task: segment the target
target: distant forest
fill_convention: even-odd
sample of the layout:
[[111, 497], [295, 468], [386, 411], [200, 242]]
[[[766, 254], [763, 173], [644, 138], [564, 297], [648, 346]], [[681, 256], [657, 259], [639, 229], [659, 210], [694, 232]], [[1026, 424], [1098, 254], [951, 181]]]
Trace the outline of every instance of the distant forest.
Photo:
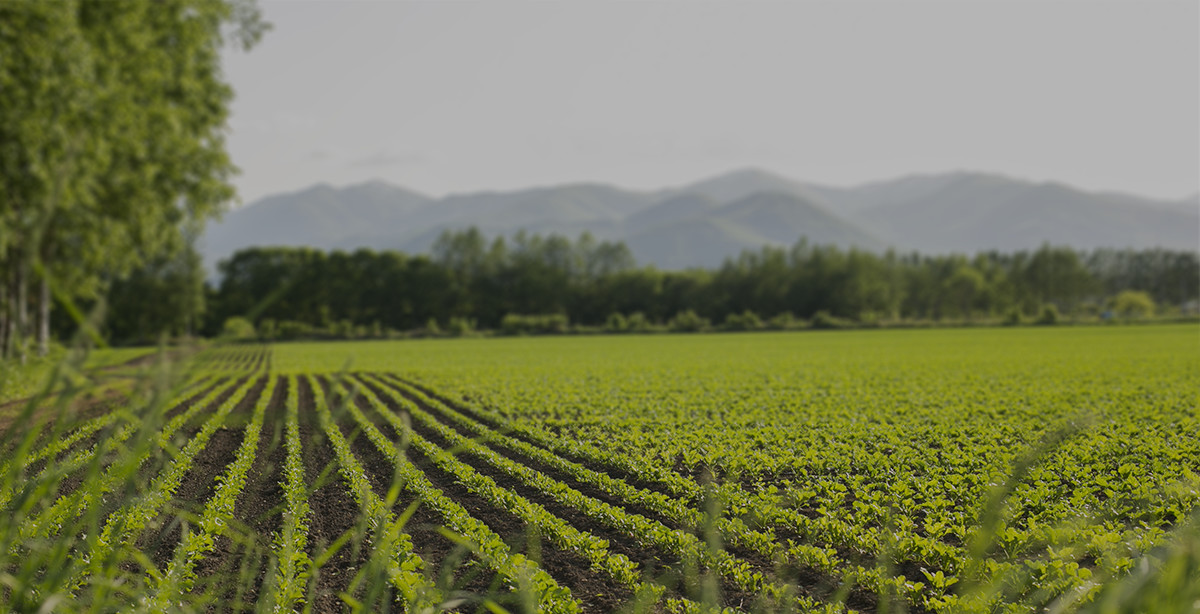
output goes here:
[[108, 334], [115, 343], [154, 341], [162, 332], [242, 335], [263, 338], [378, 337], [403, 333], [447, 334], [483, 329], [511, 333], [536, 332], [737, 329], [979, 322], [1053, 322], [1060, 318], [1121, 318], [1158, 312], [1176, 314], [1195, 312], [1200, 291], [1200, 260], [1194, 251], [1100, 249], [1088, 251], [1046, 245], [1034, 251], [979, 253], [973, 256], [861, 251], [811, 245], [802, 239], [789, 249], [768, 247], [730, 259], [715, 270], [664, 271], [637, 264], [624, 243], [599, 241], [586, 234], [573, 241], [565, 237], [521, 234], [489, 241], [476, 229], [442, 234], [429, 255], [411, 255], [395, 251], [327, 252], [309, 248], [281, 247], [243, 249], [221, 263], [219, 285], [205, 286], [198, 257], [161, 263], [114, 283], [108, 294]]

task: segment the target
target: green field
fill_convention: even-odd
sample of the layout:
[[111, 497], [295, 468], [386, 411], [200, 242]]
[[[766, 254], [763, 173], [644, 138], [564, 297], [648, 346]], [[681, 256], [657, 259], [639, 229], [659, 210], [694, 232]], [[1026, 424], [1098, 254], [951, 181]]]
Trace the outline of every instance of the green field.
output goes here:
[[0, 500], [13, 519], [4, 530], [9, 608], [39, 604], [54, 595], [101, 610], [211, 603], [218, 610], [320, 611], [443, 608], [465, 611], [703, 611], [1080, 611], [1192, 611], [1200, 585], [1195, 513], [1200, 504], [1200, 330], [1196, 326], [1104, 327], [511, 338], [225, 346], [199, 353], [166, 396], [151, 381], [132, 388], [127, 412], [101, 412], [24, 439], [41, 443], [10, 450]]

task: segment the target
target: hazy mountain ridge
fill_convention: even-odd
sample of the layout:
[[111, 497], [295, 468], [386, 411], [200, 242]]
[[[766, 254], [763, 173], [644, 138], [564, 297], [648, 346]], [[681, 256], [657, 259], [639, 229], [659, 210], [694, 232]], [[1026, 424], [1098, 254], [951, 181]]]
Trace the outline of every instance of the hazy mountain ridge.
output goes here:
[[210, 268], [240, 248], [256, 245], [303, 245], [326, 249], [399, 249], [410, 252], [426, 252], [443, 230], [475, 226], [488, 235], [507, 235], [518, 231], [575, 235], [587, 231], [602, 239], [626, 240], [638, 261], [670, 269], [715, 265], [743, 250], [768, 245], [791, 245], [803, 235], [811, 243], [879, 250], [889, 247], [931, 253], [1029, 249], [1046, 242], [1083, 248], [1110, 247], [1200, 249], [1200, 194], [1179, 200], [1157, 200], [1119, 193], [1082, 191], [1060, 183], [1036, 183], [993, 174], [962, 172], [912, 176], [842, 188], [809, 184], [754, 169], [743, 169], [676, 188], [646, 192], [587, 182], [514, 191], [459, 194], [436, 198], [378, 181], [339, 188], [321, 184], [295, 192], [270, 196], [230, 213], [207, 229], [201, 247]]

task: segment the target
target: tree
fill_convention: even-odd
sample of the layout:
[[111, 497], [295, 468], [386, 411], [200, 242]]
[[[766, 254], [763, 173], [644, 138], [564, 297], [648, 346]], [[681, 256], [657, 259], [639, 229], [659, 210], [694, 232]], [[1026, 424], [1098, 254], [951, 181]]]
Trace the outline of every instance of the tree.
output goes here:
[[986, 282], [982, 274], [974, 268], [964, 264], [957, 269], [945, 282], [946, 290], [950, 299], [956, 306], [961, 316], [970, 320], [976, 298], [982, 294], [986, 288]]
[[1155, 303], [1147, 292], [1133, 290], [1123, 290], [1111, 300], [1113, 311], [1125, 319], [1133, 319], [1153, 315], [1155, 308]]
[[[56, 225], [76, 231], [83, 230], [75, 211], [85, 195], [89, 179], [87, 150], [95, 145], [89, 134], [89, 111], [95, 100], [92, 58], [72, 2], [0, 2], [0, 122], [0, 270], [3, 274], [0, 293], [0, 357], [18, 355], [24, 360], [30, 329], [29, 311], [31, 276], [41, 279], [38, 297], [43, 304], [48, 303], [45, 266], [40, 258], [53, 250], [52, 234]], [[59, 208], [71, 208], [70, 215], [57, 215]]]
[[1022, 272], [1026, 289], [1038, 304], [1051, 302], [1063, 310], [1072, 310], [1076, 304], [1094, 286], [1094, 280], [1085, 268], [1077, 252], [1067, 247], [1053, 247], [1045, 244], [1032, 255]]
[[199, 254], [191, 244], [170, 259], [160, 259], [134, 271], [129, 275], [114, 281], [107, 291], [108, 316], [105, 322], [106, 335], [113, 343], [154, 343], [162, 333], [172, 336], [192, 336], [199, 328], [205, 308], [203, 265]]
[[[30, 334], [27, 310], [32, 301], [38, 305], [40, 347], [47, 347], [51, 294], [63, 300], [96, 297], [107, 282], [153, 260], [170, 257], [185, 247], [184, 227], [198, 228], [235, 196], [229, 180], [235, 170], [224, 148], [224, 131], [232, 92], [220, 72], [220, 48], [229, 33], [246, 49], [258, 40], [266, 27], [250, 0], [174, 0], [150, 3], [97, 0], [12, 0], [0, 3], [0, 175], [0, 255], [4, 276], [3, 353], [22, 347]], [[36, 299], [28, 295], [31, 277], [40, 285]]]

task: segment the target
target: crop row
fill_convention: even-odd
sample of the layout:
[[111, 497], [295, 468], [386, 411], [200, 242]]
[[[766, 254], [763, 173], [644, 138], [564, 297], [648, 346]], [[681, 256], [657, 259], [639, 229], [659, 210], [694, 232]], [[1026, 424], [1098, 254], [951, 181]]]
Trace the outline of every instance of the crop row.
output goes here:
[[[958, 600], [949, 590], [963, 575], [977, 581], [1024, 575], [1044, 584], [1056, 584], [1063, 589], [1087, 583], [1092, 573], [1077, 563], [1080, 551], [1070, 548], [1055, 548], [1049, 556], [1018, 563], [995, 559], [970, 569], [962, 569], [965, 551], [897, 527], [864, 527], [832, 514], [808, 515], [782, 503], [773, 486], [752, 493], [735, 481], [706, 487], [693, 478], [651, 463], [640, 462], [584, 444], [490, 416], [494, 424], [518, 437], [501, 436], [408, 385], [393, 379], [394, 383], [482, 439], [537, 460], [613, 496], [622, 503], [651, 510], [695, 532], [713, 522], [723, 538], [735, 546], [752, 550], [783, 564], [806, 567], [862, 585], [874, 592], [896, 594], [916, 606], [934, 609], [951, 608]], [[838, 549], [821, 543], [834, 545], [861, 561], [868, 555], [890, 552], [890, 556], [922, 560], [921, 577], [916, 583], [901, 575], [892, 578], [881, 565], [866, 566], [846, 561]], [[1109, 526], [1098, 524], [1072, 527], [1068, 532], [1050, 525], [1040, 528], [1045, 534], [1056, 530], [1060, 541], [1077, 541], [1108, 532], [1106, 553], [1119, 552], [1130, 541], [1113, 537]], [[688, 505], [714, 496], [721, 501], [730, 517], [713, 519]], [[637, 489], [626, 482], [566, 460], [563, 456], [585, 460], [589, 466], [606, 468], [658, 489]], [[1153, 541], [1145, 535], [1162, 535], [1161, 531], [1144, 528], [1142, 538], [1149, 548]], [[773, 529], [798, 538], [777, 541], [769, 531]], [[1005, 526], [997, 538], [1001, 541], [1015, 532]], [[741, 519], [746, 518], [764, 530], [751, 530]], [[485, 416], [488, 412], [475, 406], [472, 413]], [[522, 440], [538, 443], [540, 448]]]
[[299, 399], [296, 379], [288, 376], [287, 385], [285, 423], [285, 438], [286, 458], [284, 462], [282, 486], [286, 504], [282, 514], [281, 528], [273, 543], [277, 556], [277, 572], [275, 580], [275, 593], [269, 598], [276, 611], [292, 611], [302, 605], [312, 562], [307, 553], [309, 516], [311, 512], [308, 501], [308, 488], [306, 483], [299, 426]]
[[[242, 402], [248, 391], [258, 383], [255, 379], [247, 378], [204, 422], [200, 428], [175, 455], [171, 462], [150, 484], [145, 493], [129, 504], [122, 507], [109, 518], [100, 534], [90, 546], [84, 560], [90, 563], [89, 574], [103, 577], [105, 568], [112, 564], [108, 557], [116, 550], [135, 547], [135, 542], [142, 532], [161, 512], [163, 506], [173, 498], [176, 490], [191, 467], [194, 459], [203, 449], [216, 430], [222, 427], [226, 417]], [[79, 585], [87, 581], [85, 577], [80, 579]]]
[[[912, 611], [984, 611], [1045, 608], [1062, 595], [1085, 601], [1188, 523], [1200, 500], [1193, 380], [1168, 359], [1162, 375], [1126, 365], [1138, 378], [1118, 373], [1121, 388], [1043, 360], [1036, 369], [1076, 379], [1070, 388], [1040, 381], [1020, 363], [996, 364], [961, 353], [982, 376], [939, 363], [924, 370], [873, 362], [859, 379], [808, 361], [825, 379], [779, 374], [786, 353], [719, 361], [666, 363], [629, 351], [629, 365], [588, 357], [563, 366], [541, 354], [466, 361], [449, 343], [428, 349], [432, 358], [404, 372], [398, 361], [338, 377], [317, 368], [296, 376], [260, 375], [273, 361], [265, 349], [243, 346], [214, 350], [197, 383], [157, 411], [125, 409], [62, 430], [4, 463], [0, 507], [12, 517], [3, 546], [11, 591], [0, 598], [17, 610], [34, 609], [11, 595], [53, 596], [53, 578], [80, 600], [135, 598], [127, 605], [152, 610], [194, 606], [207, 572], [248, 554], [228, 545], [253, 523], [266, 557], [246, 578], [260, 608], [282, 611], [390, 604], [414, 610], [454, 607], [465, 599], [555, 612], [608, 611], [619, 600], [663, 611], [741, 610], [812, 611], [905, 607]], [[463, 547], [473, 579], [466, 590], [437, 565], [457, 561]], [[251, 517], [274, 492], [265, 518]], [[22, 557], [36, 559], [34, 573], [19, 567]], [[1094, 403], [1090, 418], [1069, 408]], [[935, 388], [939, 371], [951, 389]], [[44, 550], [59, 542], [65, 555]]]
[[[534, 594], [538, 608], [553, 612], [577, 612], [580, 604], [570, 597], [570, 593], [523, 555], [515, 552], [493, 531], [485, 524], [474, 518], [460, 505], [447, 497], [408, 461], [398, 443], [388, 438], [352, 403], [346, 403], [345, 409], [380, 452], [392, 461], [405, 488], [410, 489], [442, 517], [446, 527], [470, 540], [483, 560], [493, 569], [510, 582], [514, 589]], [[474, 476], [460, 466], [450, 466], [451, 471], [458, 479], [469, 480]], [[448, 459], [435, 457], [435, 462], [445, 465]], [[349, 399], [342, 390], [341, 398]], [[492, 484], [493, 492], [499, 489]]]
[[917, 335], [848, 335], [804, 339], [778, 336], [556, 343], [519, 340], [431, 349], [426, 360], [414, 361], [405, 348], [367, 364], [373, 372], [399, 372], [416, 387], [388, 378], [439, 419], [507, 456], [520, 457], [613, 504], [696, 534], [713, 530], [742, 558], [757, 556], [825, 578], [845, 579], [871, 593], [905, 599], [910, 607], [940, 610], [984, 606], [956, 602], [967, 586], [1043, 586], [1045, 594], [1093, 593], [1107, 577], [1121, 577], [1143, 555], [1172, 537], [1200, 505], [1196, 353], [1187, 343], [1195, 331], [1163, 330], [1138, 331], [1063, 331], [1061, 343], [1045, 335], [968, 332], [928, 334], [933, 350], [917, 345]]
[[[161, 430], [156, 430], [153, 420], [127, 421], [114, 433], [89, 447], [75, 452], [65, 459], [46, 468], [63, 476], [86, 467], [88, 479], [77, 489], [58, 498], [46, 509], [35, 515], [28, 515], [21, 509], [18, 516], [23, 519], [19, 533], [23, 539], [54, 536], [79, 511], [100, 503], [105, 496], [122, 490], [132, 475], [154, 454], [171, 446], [176, 433], [205, 410], [208, 405], [224, 394], [229, 394], [236, 383], [224, 388], [219, 384], [210, 388], [197, 400], [193, 400], [187, 410], [170, 419]], [[106, 465], [102, 464], [111, 456], [116, 456], [118, 460]], [[133, 437], [134, 447], [126, 448], [124, 444]], [[177, 398], [170, 405], [179, 405], [185, 399]], [[54, 480], [45, 480], [50, 485]]]
[[268, 404], [273, 400], [277, 379], [269, 378], [264, 389], [260, 392], [250, 421], [244, 431], [243, 441], [236, 454], [235, 459], [218, 478], [218, 486], [206, 505], [195, 530], [185, 532], [175, 555], [169, 563], [164, 573], [153, 578], [155, 585], [147, 599], [148, 605], [152, 610], [165, 610], [176, 604], [177, 599], [192, 588], [196, 577], [195, 563], [215, 549], [217, 539], [233, 519], [234, 506], [242, 490], [260, 444], [259, 440]]
[[[683, 560], [691, 560], [703, 567], [716, 570], [738, 589], [771, 601], [773, 607], [803, 611], [816, 611], [820, 604], [808, 598], [795, 596], [792, 589], [772, 582], [759, 570], [754, 570], [750, 564], [720, 549], [715, 549], [689, 532], [674, 530], [656, 521], [588, 496], [538, 471], [522, 465], [443, 425], [414, 403], [402, 396], [381, 387], [379, 391], [400, 406], [420, 424], [436, 432], [449, 446], [479, 458], [498, 471], [516, 479], [529, 489], [542, 494], [559, 504], [577, 511], [603, 525], [629, 536], [635, 542]], [[634, 584], [638, 575], [634, 569], [627, 567], [615, 570], [614, 579]], [[410, 431], [412, 444], [423, 452], [438, 453], [423, 437]], [[388, 415], [386, 408], [380, 406], [371, 391], [366, 391], [367, 398], [376, 403], [377, 410]], [[593, 554], [593, 560], [607, 556], [602, 549]]]
[[266, 346], [247, 345], [239, 346], [221, 347], [204, 351], [197, 356], [194, 362], [195, 366], [203, 370], [222, 371], [231, 371], [241, 373], [264, 370], [269, 370], [272, 356], [271, 350]]

